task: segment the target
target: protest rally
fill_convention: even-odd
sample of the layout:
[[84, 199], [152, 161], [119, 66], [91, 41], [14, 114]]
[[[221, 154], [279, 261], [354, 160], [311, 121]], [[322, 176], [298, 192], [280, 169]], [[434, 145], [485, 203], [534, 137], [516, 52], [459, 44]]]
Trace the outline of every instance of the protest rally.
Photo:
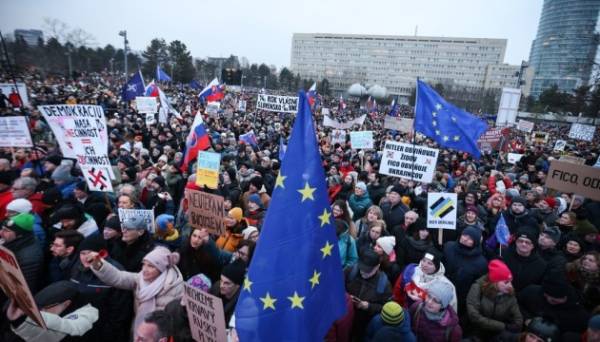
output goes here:
[[[516, 66], [504, 62], [507, 39], [433, 37], [384, 35], [294, 33], [286, 67], [249, 62], [244, 56], [193, 58], [184, 41], [158, 38], [143, 42], [144, 52], [131, 49], [132, 30], [117, 31], [121, 47], [92, 45], [92, 34], [56, 19], [44, 18], [44, 30], [23, 30], [21, 24], [1, 25], [0, 127], [0, 341], [324, 341], [333, 342], [382, 341], [600, 341], [600, 76], [593, 58], [575, 68], [547, 66], [548, 19], [560, 20], [553, 2], [559, 2], [570, 19], [585, 12], [577, 38], [600, 21], [600, 3], [593, 1], [541, 0], [527, 10], [536, 12], [527, 44], [528, 61]], [[423, 61], [409, 61], [413, 54], [423, 54]], [[5, 7], [21, 14], [18, 3]], [[467, 59], [464, 67], [451, 54]]]

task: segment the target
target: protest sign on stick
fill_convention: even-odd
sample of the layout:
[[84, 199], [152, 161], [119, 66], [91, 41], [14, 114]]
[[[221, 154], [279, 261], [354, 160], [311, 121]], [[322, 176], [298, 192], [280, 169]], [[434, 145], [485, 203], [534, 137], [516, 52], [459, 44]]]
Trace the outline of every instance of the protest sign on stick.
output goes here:
[[383, 157], [380, 166], [379, 173], [383, 174], [427, 183], [431, 183], [437, 162], [437, 158], [439, 150], [426, 147], [390, 141], [386, 141], [383, 152]]
[[26, 118], [22, 116], [8, 116], [4, 117], [0, 117], [0, 147], [32, 147], [33, 143], [30, 134]]
[[185, 196], [188, 208], [188, 223], [194, 228], [206, 228], [211, 234], [220, 235], [225, 233], [224, 216], [224, 198], [221, 196], [211, 194], [196, 190], [189, 189], [185, 189]]
[[183, 301], [186, 307], [190, 330], [192, 337], [195, 341], [218, 342], [226, 342], [227, 338], [224, 311], [222, 301], [219, 297], [192, 287], [186, 283], [184, 286], [184, 292]]
[[125, 221], [131, 217], [137, 217], [142, 218], [146, 225], [146, 230], [147, 230], [154, 235], [155, 229], [155, 224], [154, 211], [151, 209], [125, 209], [119, 208], [118, 213], [121, 225], [122, 226]]

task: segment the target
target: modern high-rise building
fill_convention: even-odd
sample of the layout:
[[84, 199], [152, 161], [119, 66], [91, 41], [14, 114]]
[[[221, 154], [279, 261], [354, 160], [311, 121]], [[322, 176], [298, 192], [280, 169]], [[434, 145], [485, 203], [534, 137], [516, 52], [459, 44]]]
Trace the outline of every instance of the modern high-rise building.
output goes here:
[[536, 37], [532, 44], [529, 62], [534, 71], [534, 76], [531, 89], [531, 94], [538, 97], [543, 90], [556, 84], [562, 91], [571, 91], [578, 87], [589, 83], [598, 49], [599, 37], [598, 31], [600, 7], [600, 0], [545, 0], [543, 6]]
[[519, 66], [503, 64], [507, 42], [505, 39], [463, 38], [410, 36], [365, 35], [314, 33], [295, 33], [292, 40], [291, 63], [291, 70], [305, 79], [321, 80], [325, 78], [330, 82], [331, 89], [336, 92], [345, 91], [352, 83], [375, 84], [386, 87], [389, 93], [406, 97], [411, 95], [417, 77], [429, 82], [476, 88], [516, 87]]
[[32, 29], [28, 30], [21, 29], [18, 29], [14, 30], [14, 35], [15, 39], [18, 38], [23, 38], [27, 45], [32, 46], [37, 46], [39, 39], [43, 39], [43, 31], [39, 30]]

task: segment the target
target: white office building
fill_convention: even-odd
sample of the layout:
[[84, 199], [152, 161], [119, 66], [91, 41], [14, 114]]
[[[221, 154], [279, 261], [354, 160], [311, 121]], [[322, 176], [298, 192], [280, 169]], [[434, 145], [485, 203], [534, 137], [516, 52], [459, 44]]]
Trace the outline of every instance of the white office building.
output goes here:
[[519, 66], [503, 64], [507, 42], [505, 39], [463, 38], [406, 36], [331, 34], [321, 33], [295, 33], [292, 40], [291, 70], [305, 79], [321, 80], [325, 78], [330, 82], [331, 89], [336, 92], [344, 91], [353, 83], [360, 83], [370, 85], [377, 84], [387, 88], [388, 93], [408, 97], [415, 86], [415, 79], [419, 77], [427, 82], [478, 88], [490, 88], [515, 87]]

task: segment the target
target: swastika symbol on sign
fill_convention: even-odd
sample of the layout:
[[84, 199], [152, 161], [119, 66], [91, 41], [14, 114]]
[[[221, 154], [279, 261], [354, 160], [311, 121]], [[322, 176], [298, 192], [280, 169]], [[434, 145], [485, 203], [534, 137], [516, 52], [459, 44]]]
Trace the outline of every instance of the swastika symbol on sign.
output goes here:
[[92, 182], [93, 186], [101, 189], [102, 190], [107, 186], [105, 182], [107, 181], [106, 177], [103, 175], [102, 170], [98, 170], [98, 172], [95, 172], [95, 168], [91, 168], [93, 169], [89, 170], [89, 174], [92, 176], [87, 178]]

